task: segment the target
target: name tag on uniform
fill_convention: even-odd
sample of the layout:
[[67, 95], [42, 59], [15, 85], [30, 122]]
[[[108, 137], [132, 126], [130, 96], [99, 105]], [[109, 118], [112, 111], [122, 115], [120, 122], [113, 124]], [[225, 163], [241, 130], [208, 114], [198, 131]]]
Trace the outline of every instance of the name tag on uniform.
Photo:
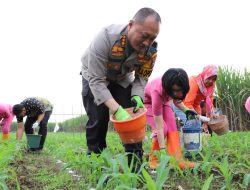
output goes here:
[[140, 62], [141, 66], [136, 69], [136, 74], [146, 79], [148, 79], [150, 76], [153, 70], [154, 65], [156, 58], [157, 54], [156, 53], [149, 59], [144, 58], [146, 57], [142, 57], [138, 56], [138, 61]]

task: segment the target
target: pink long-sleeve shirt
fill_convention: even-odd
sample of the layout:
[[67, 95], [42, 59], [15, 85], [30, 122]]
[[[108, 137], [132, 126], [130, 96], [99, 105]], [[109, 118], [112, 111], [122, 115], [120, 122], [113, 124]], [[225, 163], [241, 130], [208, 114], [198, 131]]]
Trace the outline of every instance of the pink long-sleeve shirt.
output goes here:
[[172, 98], [171, 97], [167, 95], [163, 96], [163, 92], [162, 85], [161, 77], [154, 79], [153, 80], [148, 82], [145, 88], [144, 95], [145, 93], [144, 101], [145, 107], [148, 109], [147, 114], [148, 115], [154, 116], [158, 116], [163, 114], [163, 107], [169, 104], [169, 102]]

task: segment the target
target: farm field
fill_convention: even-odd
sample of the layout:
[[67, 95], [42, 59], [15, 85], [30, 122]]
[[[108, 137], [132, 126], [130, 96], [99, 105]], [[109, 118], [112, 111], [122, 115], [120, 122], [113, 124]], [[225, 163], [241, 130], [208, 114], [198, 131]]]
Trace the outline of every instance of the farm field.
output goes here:
[[172, 161], [171, 157], [166, 156], [162, 158], [160, 165], [155, 172], [148, 171], [148, 156], [151, 146], [150, 139], [144, 142], [144, 162], [146, 170], [142, 171], [144, 177], [144, 181], [136, 174], [131, 173], [130, 169], [127, 165], [126, 156], [118, 135], [114, 132], [110, 132], [107, 137], [108, 147], [100, 156], [92, 155], [89, 158], [86, 154], [86, 142], [84, 133], [49, 133], [46, 142], [45, 148], [43, 152], [34, 154], [27, 152], [25, 137], [18, 145], [14, 140], [14, 134], [12, 135], [11, 140], [5, 143], [0, 142], [0, 189], [6, 190], [11, 189], [89, 189], [177, 189], [249, 189], [250, 175], [250, 132], [234, 132], [219, 136], [215, 135], [210, 138], [203, 138], [203, 150], [198, 157], [193, 155], [192, 160], [198, 161], [196, 167], [192, 170], [179, 170], [174, 164], [170, 167], [168, 163]]

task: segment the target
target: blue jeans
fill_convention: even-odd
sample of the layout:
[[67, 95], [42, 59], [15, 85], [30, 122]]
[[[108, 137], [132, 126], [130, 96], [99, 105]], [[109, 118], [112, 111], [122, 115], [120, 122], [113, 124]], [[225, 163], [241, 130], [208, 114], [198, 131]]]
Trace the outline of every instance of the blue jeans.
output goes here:
[[179, 117], [181, 121], [183, 124], [184, 125], [185, 124], [187, 119], [185, 113], [183, 112], [178, 108], [173, 104], [175, 103], [172, 103], [172, 108], [177, 117]]

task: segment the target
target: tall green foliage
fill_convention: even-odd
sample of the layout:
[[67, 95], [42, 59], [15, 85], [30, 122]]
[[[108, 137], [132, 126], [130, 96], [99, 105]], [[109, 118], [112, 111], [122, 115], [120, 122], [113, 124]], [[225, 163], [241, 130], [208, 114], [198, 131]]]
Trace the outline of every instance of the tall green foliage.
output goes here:
[[84, 126], [86, 125], [88, 119], [87, 115], [83, 115], [81, 116], [69, 119], [59, 123], [59, 127], [61, 128], [61, 131], [68, 132], [79, 132], [84, 130]]
[[246, 100], [250, 95], [250, 71], [246, 69], [242, 72], [231, 67], [226, 66], [224, 67], [219, 67], [219, 73], [218, 78], [216, 83], [217, 87], [217, 93], [219, 106], [221, 109], [223, 114], [227, 115], [229, 122], [231, 130], [250, 130], [250, 116], [247, 112], [244, 106]]

